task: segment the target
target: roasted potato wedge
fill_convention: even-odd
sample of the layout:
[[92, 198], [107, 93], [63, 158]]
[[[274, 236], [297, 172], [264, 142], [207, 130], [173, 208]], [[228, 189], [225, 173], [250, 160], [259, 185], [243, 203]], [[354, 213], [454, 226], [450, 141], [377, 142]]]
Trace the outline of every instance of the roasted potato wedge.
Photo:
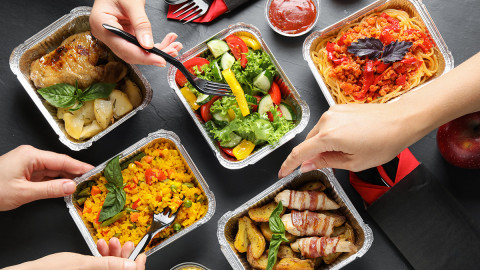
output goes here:
[[264, 253], [266, 245], [265, 237], [263, 235], [251, 219], [247, 217], [244, 217], [248, 238], [252, 251], [252, 256], [257, 259]]
[[286, 258], [296, 258], [298, 257], [296, 253], [294, 252], [293, 251], [290, 246], [286, 245], [281, 245], [279, 248], [277, 255], [277, 257], [281, 259]]
[[243, 253], [247, 252], [248, 247], [249, 243], [247, 232], [246, 222], [244, 218], [244, 217], [238, 219], [238, 231], [235, 238], [234, 245], [235, 248], [238, 252]]
[[324, 184], [319, 181], [310, 181], [312, 182], [308, 182], [301, 186], [298, 190], [301, 191], [316, 191], [320, 192], [325, 190], [326, 188]]
[[142, 102], [142, 95], [141, 91], [137, 85], [132, 81], [128, 79], [126, 79], [125, 84], [125, 90], [124, 90], [128, 97], [131, 103], [135, 108], [139, 106]]
[[104, 129], [107, 128], [110, 123], [113, 122], [113, 103], [111, 100], [99, 99], [95, 99], [94, 104], [94, 111], [97, 123]]
[[90, 138], [97, 134], [103, 130], [96, 120], [93, 121], [93, 122], [88, 125], [86, 125], [84, 126], [80, 136], [80, 140], [82, 140]]
[[275, 267], [275, 270], [312, 270], [314, 269], [314, 265], [312, 261], [308, 259], [307, 260], [303, 260], [296, 258], [282, 258]]
[[346, 229], [346, 227], [344, 226], [338, 226], [340, 227], [335, 227], [332, 234], [331, 233], [330, 237], [336, 237], [345, 233]]
[[257, 269], [265, 270], [267, 268], [268, 260], [268, 255], [267, 253], [263, 253], [259, 258], [254, 258], [252, 248], [250, 244], [248, 247], [247, 256], [247, 260], [252, 267], [252, 268]]
[[63, 117], [63, 118], [65, 122], [65, 129], [70, 136], [76, 139], [79, 139], [81, 135], [83, 129], [84, 121], [82, 117], [77, 117], [74, 115], [70, 113], [65, 113]]
[[133, 106], [128, 98], [127, 94], [119, 90], [113, 90], [110, 95], [109, 97], [110, 99], [113, 103], [113, 109], [114, 117], [118, 119], [119, 118], [123, 116], [129, 112], [133, 109]]
[[88, 125], [92, 123], [96, 118], [95, 119], [94, 106], [94, 100], [85, 102], [81, 108], [77, 110], [72, 112], [76, 117], [80, 117], [83, 118], [84, 122], [84, 125]]
[[[265, 205], [261, 207], [255, 208], [253, 208], [248, 211], [249, 217], [253, 220], [257, 222], [268, 222], [271, 214], [277, 206], [277, 202], [272, 202], [270, 203]], [[286, 208], [284, 206], [282, 212], [280, 216], [285, 212]]]
[[[265, 237], [267, 241], [270, 241], [272, 237], [272, 233], [273, 234], [269, 227], [269, 223], [267, 222], [264, 222], [260, 223], [260, 229]], [[297, 237], [287, 232], [285, 232], [285, 235], [287, 239], [291, 242], [295, 241], [297, 238]]]

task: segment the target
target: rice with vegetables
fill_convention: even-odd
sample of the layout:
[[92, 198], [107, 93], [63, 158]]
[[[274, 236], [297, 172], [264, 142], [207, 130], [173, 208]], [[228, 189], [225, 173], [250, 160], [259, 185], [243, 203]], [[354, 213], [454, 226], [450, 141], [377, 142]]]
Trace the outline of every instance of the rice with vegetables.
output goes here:
[[[77, 196], [77, 203], [83, 206], [82, 219], [93, 226], [91, 231], [96, 239], [104, 239], [108, 242], [110, 238], [117, 237], [123, 246], [126, 241], [131, 241], [136, 245], [147, 232], [152, 221], [152, 214], [161, 212], [169, 207], [174, 213], [179, 211], [173, 224], [161, 232], [152, 240], [150, 248], [154, 246], [177, 231], [189, 226], [201, 218], [207, 213], [208, 207], [207, 199], [200, 187], [198, 187], [194, 176], [175, 147], [168, 143], [160, 143], [156, 142], [145, 148], [144, 152], [134, 161], [128, 164], [121, 172], [123, 179], [123, 187], [126, 197], [123, 210], [111, 218], [103, 222], [99, 221], [100, 213], [108, 192], [108, 185], [105, 173], [87, 185]], [[90, 194], [86, 199], [81, 197], [88, 193]]]

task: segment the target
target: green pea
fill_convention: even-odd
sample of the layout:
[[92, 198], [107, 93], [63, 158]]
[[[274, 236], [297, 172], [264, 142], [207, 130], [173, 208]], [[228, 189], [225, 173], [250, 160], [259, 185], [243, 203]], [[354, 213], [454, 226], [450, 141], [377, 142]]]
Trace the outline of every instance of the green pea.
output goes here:
[[182, 184], [189, 188], [193, 188], [194, 186], [194, 184], [189, 182], [185, 183]]
[[85, 202], [87, 198], [88, 197], [84, 197], [80, 198], [76, 201], [78, 205], [83, 205]]
[[176, 232], [180, 231], [182, 227], [179, 223], [174, 223], [173, 228]]
[[173, 192], [177, 192], [177, 186], [174, 184], [173, 183], [170, 187], [172, 191]]
[[190, 208], [192, 206], [192, 202], [190, 200], [186, 200], [184, 201], [184, 205], [186, 208]]

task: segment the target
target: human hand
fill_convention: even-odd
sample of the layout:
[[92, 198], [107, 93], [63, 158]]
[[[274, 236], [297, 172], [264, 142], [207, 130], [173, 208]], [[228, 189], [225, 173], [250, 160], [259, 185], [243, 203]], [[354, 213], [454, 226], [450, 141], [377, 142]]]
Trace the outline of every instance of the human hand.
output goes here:
[[99, 239], [97, 242], [97, 248], [99, 252], [102, 256], [113, 256], [117, 257], [128, 258], [134, 249], [134, 245], [133, 242], [129, 241], [125, 243], [123, 247], [121, 245], [120, 241], [115, 237], [114, 237], [110, 239], [108, 245], [104, 239]]
[[316, 125], [309, 133], [304, 141], [292, 150], [279, 171], [278, 177], [281, 178], [291, 173], [297, 166], [301, 165], [301, 172], [307, 172], [316, 169], [327, 167], [359, 171], [388, 162], [404, 149], [425, 135], [412, 125], [407, 111], [394, 102], [387, 104], [353, 104], [332, 106], [328, 111], [324, 113]]
[[182, 48], [182, 44], [175, 41], [178, 36], [174, 33], [167, 34], [161, 43], [154, 44], [151, 25], [145, 12], [145, 0], [96, 0], [94, 4], [90, 17], [90, 21], [91, 31], [94, 36], [102, 41], [119, 57], [129, 63], [134, 64], [154, 65], [165, 68], [166, 62], [162, 57], [146, 52], [140, 48], [126, 41], [105, 29], [101, 25], [105, 23], [124, 30], [136, 36], [142, 46], [147, 49], [155, 47], [174, 57], [176, 57]]
[[[66, 155], [40, 150], [33, 147], [24, 145], [16, 148], [0, 157], [0, 211], [4, 211], [14, 209], [26, 203], [40, 199], [68, 196], [74, 192], [76, 188], [75, 182], [69, 179], [83, 174], [93, 168], [93, 166], [74, 159]], [[59, 177], [63, 179], [54, 179]]]
[[5, 270], [24, 269], [43, 269], [47, 268], [52, 269], [73, 270], [77, 269], [92, 270], [145, 270], [146, 257], [145, 254], [140, 254], [135, 261], [128, 260], [128, 259], [110, 256], [108, 257], [96, 257], [66, 252], [64, 253], [58, 253], [47, 256], [34, 261], [27, 262], [16, 266], [5, 268]]

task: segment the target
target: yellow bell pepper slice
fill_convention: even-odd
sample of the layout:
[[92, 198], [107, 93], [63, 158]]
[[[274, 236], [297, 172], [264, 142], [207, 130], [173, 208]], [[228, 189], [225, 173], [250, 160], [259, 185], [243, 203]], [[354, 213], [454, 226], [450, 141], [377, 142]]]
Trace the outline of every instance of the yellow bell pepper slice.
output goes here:
[[239, 36], [245, 43], [246, 45], [254, 50], [258, 50], [261, 49], [261, 46], [259, 42], [253, 38], [245, 36]]
[[227, 111], [228, 115], [230, 121], [234, 120], [236, 117], [235, 113], [233, 109], [230, 109]]
[[191, 106], [193, 110], [197, 110], [200, 106], [201, 105], [196, 104], [196, 100], [197, 98], [193, 92], [188, 88], [190, 87], [184, 87], [180, 89], [180, 90], [182, 94], [190, 105]]
[[245, 96], [244, 92], [241, 86], [235, 77], [234, 73], [230, 69], [222, 70], [222, 74], [227, 83], [230, 87], [232, 91], [236, 98], [238, 104], [243, 116], [247, 116], [250, 112]]
[[254, 144], [250, 141], [244, 139], [235, 147], [234, 147], [232, 151], [234, 156], [238, 159], [236, 160], [242, 160], [248, 157], [253, 151], [255, 147], [255, 144]]

